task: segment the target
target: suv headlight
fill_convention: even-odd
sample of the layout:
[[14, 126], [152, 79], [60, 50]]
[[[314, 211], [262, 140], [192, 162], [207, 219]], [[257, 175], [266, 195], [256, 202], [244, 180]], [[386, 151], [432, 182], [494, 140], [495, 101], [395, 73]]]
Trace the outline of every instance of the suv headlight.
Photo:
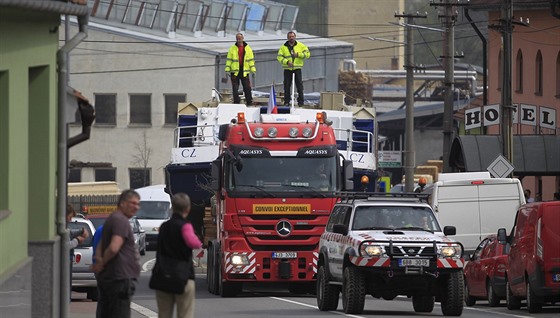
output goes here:
[[360, 248], [360, 252], [361, 256], [370, 257], [381, 257], [385, 252], [385, 250], [383, 246], [374, 244], [369, 244], [365, 243], [367, 244], [362, 244]]
[[462, 253], [462, 249], [460, 245], [456, 244], [451, 244], [453, 245], [442, 245], [438, 246], [438, 253], [442, 256], [447, 258], [454, 257], [461, 257]]

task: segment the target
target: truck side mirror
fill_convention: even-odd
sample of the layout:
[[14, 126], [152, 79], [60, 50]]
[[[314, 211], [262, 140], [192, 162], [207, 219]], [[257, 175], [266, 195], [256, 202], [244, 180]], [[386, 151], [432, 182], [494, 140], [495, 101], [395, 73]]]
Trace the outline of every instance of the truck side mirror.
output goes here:
[[342, 224], [334, 224], [333, 227], [333, 232], [339, 234], [343, 235], [347, 235], [348, 233], [348, 229], [346, 225]]
[[344, 185], [343, 183], [344, 190], [353, 190], [354, 187], [353, 182], [353, 164], [352, 160], [344, 159], [343, 162], [343, 173]]
[[214, 191], [220, 191], [222, 183], [222, 170], [221, 159], [217, 159], [213, 161], [212, 160], [211, 169], [211, 175], [212, 179], [211, 184], [211, 189]]
[[449, 236], [456, 235], [456, 227], [454, 226], [445, 226], [443, 231], [444, 235]]
[[507, 243], [507, 238], [506, 229], [504, 228], [499, 228], [497, 234], [498, 243], [503, 245]]

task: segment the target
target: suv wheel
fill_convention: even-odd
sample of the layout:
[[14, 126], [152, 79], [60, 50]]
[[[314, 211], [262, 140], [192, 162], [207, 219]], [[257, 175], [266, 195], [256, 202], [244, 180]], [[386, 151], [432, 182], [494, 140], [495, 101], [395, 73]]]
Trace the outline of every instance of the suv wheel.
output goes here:
[[465, 280], [464, 285], [464, 300], [466, 305], [470, 307], [470, 306], [474, 306], [476, 304], [476, 300], [475, 297], [470, 296], [469, 288], [467, 283]]
[[464, 288], [464, 281], [463, 277], [462, 272], [457, 271], [450, 274], [447, 280], [447, 283], [443, 291], [441, 306], [442, 312], [445, 316], [460, 316], [463, 310]]
[[344, 312], [348, 314], [362, 314], [365, 302], [365, 278], [363, 274], [358, 267], [349, 266], [344, 269], [343, 282], [342, 292], [343, 304]]
[[487, 280], [486, 288], [487, 292], [487, 298], [488, 302], [491, 307], [495, 307], [499, 306], [500, 302], [500, 300], [498, 296], [493, 288], [492, 283], [489, 281], [491, 280]]
[[336, 310], [338, 306], [339, 296], [340, 290], [340, 286], [336, 285], [330, 285], [328, 282], [328, 276], [327, 271], [325, 266], [320, 266], [318, 271], [316, 283], [317, 287], [316, 289], [317, 291], [316, 295], [318, 308], [322, 311], [329, 311]]
[[541, 301], [533, 292], [531, 286], [529, 282], [527, 282], [526, 287], [526, 298], [528, 311], [531, 313], [538, 313], [542, 311], [542, 305]]
[[506, 301], [507, 307], [509, 310], [513, 310], [518, 309], [521, 307], [521, 300], [517, 297], [513, 295], [510, 284], [508, 280], [506, 280]]
[[435, 297], [427, 295], [415, 295], [412, 297], [413, 307], [415, 311], [415, 312], [424, 313], [429, 313], [433, 311], [435, 301]]

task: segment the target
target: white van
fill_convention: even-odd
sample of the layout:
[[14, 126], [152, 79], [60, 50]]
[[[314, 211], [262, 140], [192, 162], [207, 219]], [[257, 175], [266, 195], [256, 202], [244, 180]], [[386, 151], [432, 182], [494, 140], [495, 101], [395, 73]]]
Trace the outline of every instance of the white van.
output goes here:
[[146, 248], [152, 250], [156, 248], [159, 229], [162, 223], [169, 219], [171, 211], [171, 200], [169, 194], [164, 191], [165, 185], [161, 184], [159, 185], [154, 185], [136, 189], [140, 196], [140, 208], [137, 213], [136, 216], [146, 234]]
[[463, 244], [465, 252], [469, 253], [475, 250], [482, 239], [490, 234], [495, 234], [499, 228], [512, 228], [518, 206], [526, 204], [521, 181], [516, 178], [492, 178], [488, 172], [474, 172], [472, 173], [438, 173], [438, 181], [425, 188], [424, 193], [431, 193], [430, 202], [442, 226], [451, 225], [456, 227], [457, 233], [454, 238]]

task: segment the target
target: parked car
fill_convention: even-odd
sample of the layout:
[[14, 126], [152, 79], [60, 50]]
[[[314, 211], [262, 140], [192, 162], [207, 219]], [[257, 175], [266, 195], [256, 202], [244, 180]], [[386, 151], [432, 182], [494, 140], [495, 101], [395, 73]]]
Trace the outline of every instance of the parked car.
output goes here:
[[509, 249], [509, 245], [503, 245], [499, 243], [495, 234], [488, 236], [481, 241], [478, 247], [470, 257], [464, 269], [465, 281], [465, 302], [467, 306], [473, 306], [480, 299], [487, 299], [490, 306], [495, 307], [500, 304], [500, 300], [506, 298], [505, 277], [507, 258], [507, 253]]
[[526, 304], [529, 312], [534, 313], [541, 311], [544, 304], [560, 302], [560, 201], [548, 201], [531, 203], [521, 206], [518, 210], [513, 228], [509, 236], [506, 236], [506, 231], [503, 227], [498, 230], [498, 240], [503, 244], [510, 243], [511, 247], [508, 256], [506, 271], [506, 300], [508, 309], [519, 309], [521, 305], [521, 300], [526, 299]]
[[129, 219], [129, 222], [131, 226], [133, 232], [135, 245], [137, 246], [140, 255], [145, 255], [146, 251], [146, 235], [145, 231], [141, 226], [137, 218], [133, 217]]
[[74, 255], [72, 265], [72, 290], [78, 292], [83, 292], [87, 293], [87, 298], [95, 301], [98, 299], [97, 288], [97, 283], [93, 271], [91, 270], [93, 249], [92, 246], [93, 236], [95, 232], [95, 227], [91, 221], [82, 217], [74, 217], [67, 225], [69, 229], [80, 229], [84, 228], [89, 234], [85, 240], [74, 249]]

